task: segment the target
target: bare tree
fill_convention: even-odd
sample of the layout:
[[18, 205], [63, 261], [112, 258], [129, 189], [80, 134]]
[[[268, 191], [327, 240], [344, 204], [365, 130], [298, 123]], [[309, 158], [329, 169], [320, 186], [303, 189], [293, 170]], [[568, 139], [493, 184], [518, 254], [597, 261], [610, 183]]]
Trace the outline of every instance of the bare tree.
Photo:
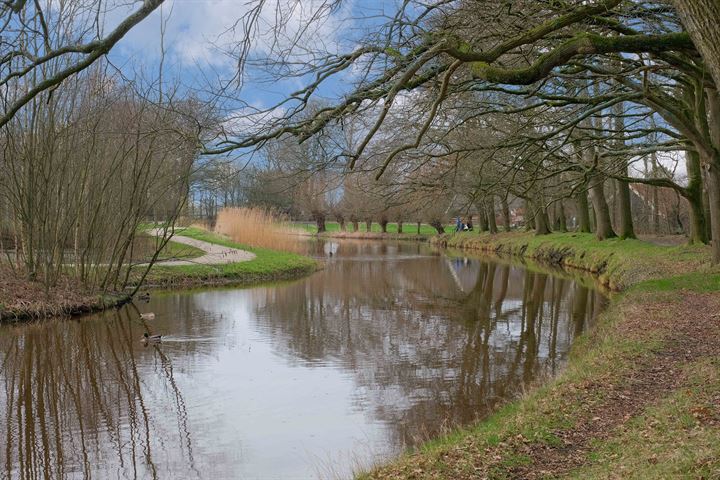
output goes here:
[[[3, 91], [2, 100], [3, 113], [0, 117], [0, 129], [4, 126], [24, 107], [43, 92], [51, 92], [67, 79], [87, 68], [110, 51], [132, 28], [143, 20], [162, 4], [164, 0], [142, 0], [139, 8], [124, 18], [107, 34], [102, 33], [107, 13], [103, 2], [95, 0], [89, 2], [75, 0], [62, 2], [14, 0], [0, 3], [0, 87]], [[62, 64], [62, 68], [57, 68], [57, 64]]]

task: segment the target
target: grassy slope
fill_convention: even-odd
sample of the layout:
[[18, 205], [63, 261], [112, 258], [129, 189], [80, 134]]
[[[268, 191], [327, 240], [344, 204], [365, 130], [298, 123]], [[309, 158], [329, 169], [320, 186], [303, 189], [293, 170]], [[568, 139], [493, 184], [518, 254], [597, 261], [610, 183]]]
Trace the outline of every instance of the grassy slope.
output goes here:
[[187, 260], [199, 257], [206, 253], [202, 250], [193, 246], [171, 241], [166, 246], [159, 255], [157, 259], [158, 261], [167, 260]]
[[296, 278], [310, 273], [319, 267], [316, 260], [297, 254], [247, 246], [236, 243], [225, 237], [199, 228], [191, 227], [182, 230], [181, 235], [191, 238], [225, 246], [246, 250], [255, 254], [256, 258], [247, 262], [219, 265], [154, 266], [146, 280], [146, 284], [150, 286], [161, 286], [165, 287], [231, 283], [236, 284], [245, 284]]
[[[182, 231], [182, 235], [209, 242], [247, 250], [256, 254], [256, 258], [251, 261], [225, 265], [154, 266], [146, 279], [145, 285], [159, 287], [191, 287], [207, 285], [230, 284], [237, 285], [298, 278], [319, 269], [319, 264], [311, 258], [291, 253], [251, 247], [237, 244], [226, 238], [198, 228], [187, 228]], [[0, 282], [0, 321], [21, 321], [59, 315], [76, 315], [111, 308], [127, 301], [129, 296], [121, 293], [101, 295], [84, 291], [71, 277], [63, 277], [57, 286], [51, 289], [47, 297], [39, 283], [26, 281], [0, 265], [0, 278], [9, 280]], [[171, 241], [160, 254], [157, 260], [196, 258], [204, 254], [202, 249]], [[141, 269], [137, 267], [132, 274], [131, 281], [139, 282]], [[145, 230], [153, 225], [143, 225]]]
[[[391, 463], [365, 474], [361, 478], [465, 479], [470, 478], [713, 478], [720, 475], [720, 460], [715, 449], [720, 443], [720, 360], [717, 355], [690, 355], [690, 349], [705, 335], [715, 335], [710, 342], [713, 346], [720, 335], [718, 320], [688, 339], [688, 356], [672, 364], [670, 376], [684, 379], [679, 387], [649, 394], [650, 401], [642, 402], [644, 388], [653, 388], [653, 378], [645, 379], [654, 366], [666, 362], [678, 342], [677, 325], [687, 318], [691, 327], [708, 314], [702, 300], [719, 306], [720, 276], [704, 264], [709, 255], [706, 247], [660, 247], [635, 240], [598, 242], [589, 235], [555, 234], [539, 238], [527, 233], [507, 233], [494, 236], [469, 234], [435, 237], [435, 243], [493, 252], [524, 255], [597, 272], [606, 284], [624, 288], [601, 318], [596, 329], [576, 340], [567, 369], [556, 379], [503, 408], [484, 421], [431, 442]], [[623, 407], [623, 398], [627, 398], [630, 407]], [[607, 428], [593, 426], [607, 421]], [[623, 416], [623, 408], [632, 413]]]
[[572, 233], [556, 233], [540, 237], [528, 232], [512, 232], [495, 235], [468, 233], [446, 235], [433, 238], [432, 243], [450, 247], [482, 251], [502, 255], [529, 257], [543, 262], [560, 265], [567, 268], [577, 268], [594, 273], [600, 282], [614, 290], [622, 290], [645, 280], [662, 278], [682, 273], [689, 273], [707, 270], [708, 251], [706, 246], [689, 246], [685, 245], [674, 247], [660, 246], [638, 240], [609, 239], [599, 243], [592, 234]]

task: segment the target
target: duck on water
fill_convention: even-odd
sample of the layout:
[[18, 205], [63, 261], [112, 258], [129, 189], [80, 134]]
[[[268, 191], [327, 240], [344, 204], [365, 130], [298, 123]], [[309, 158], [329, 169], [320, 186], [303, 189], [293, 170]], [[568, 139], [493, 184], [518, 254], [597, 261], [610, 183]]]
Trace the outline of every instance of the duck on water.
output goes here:
[[157, 343], [161, 342], [162, 335], [151, 335], [147, 332], [146, 331], [141, 339], [141, 342], [146, 343]]

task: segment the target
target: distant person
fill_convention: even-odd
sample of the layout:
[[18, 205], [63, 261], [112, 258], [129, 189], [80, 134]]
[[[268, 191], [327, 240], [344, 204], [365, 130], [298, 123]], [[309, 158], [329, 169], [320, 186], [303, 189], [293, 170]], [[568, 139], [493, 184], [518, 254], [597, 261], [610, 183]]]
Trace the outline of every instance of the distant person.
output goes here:
[[468, 231], [473, 231], [473, 226], [471, 218], [470, 220], [469, 219], [466, 226]]
[[456, 227], [455, 231], [458, 232], [463, 230], [463, 224], [461, 218], [458, 216], [456, 219]]

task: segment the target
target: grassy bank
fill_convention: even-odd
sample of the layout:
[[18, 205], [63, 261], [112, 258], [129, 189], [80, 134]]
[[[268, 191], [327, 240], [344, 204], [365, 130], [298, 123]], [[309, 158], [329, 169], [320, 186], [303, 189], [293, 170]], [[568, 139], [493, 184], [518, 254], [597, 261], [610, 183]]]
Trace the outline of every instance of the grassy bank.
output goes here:
[[[298, 278], [319, 269], [319, 263], [308, 257], [291, 253], [240, 245], [222, 236], [197, 228], [186, 228], [181, 235], [215, 244], [247, 250], [255, 254], [255, 259], [245, 262], [217, 265], [202, 265], [198, 264], [173, 266], [154, 265], [143, 284], [149, 288], [180, 288], [219, 285], [245, 285]], [[56, 285], [46, 292], [42, 284], [27, 280], [25, 275], [0, 266], [0, 322], [24, 321], [55, 316], [72, 316], [120, 306], [130, 300], [124, 293], [99, 293], [86, 290], [70, 276], [62, 276]], [[159, 256], [157, 260], [191, 260], [206, 254], [201, 249], [171, 241]], [[131, 275], [131, 284], [140, 282], [142, 268], [136, 267]]]
[[708, 270], [709, 251], [706, 245], [692, 246], [685, 245], [669, 247], [632, 239], [625, 240], [611, 239], [600, 242], [591, 234], [575, 233], [557, 233], [541, 236], [537, 236], [530, 232], [510, 232], [493, 235], [485, 233], [462, 233], [436, 236], [431, 239], [431, 243], [439, 246], [478, 251], [504, 256], [531, 258], [544, 263], [560, 266], [564, 268], [580, 269], [594, 274], [599, 282], [613, 290], [619, 291], [646, 280], [667, 277], [674, 275]]
[[[182, 236], [228, 247], [241, 249], [254, 253], [256, 257], [252, 260], [243, 262], [217, 265], [203, 265], [199, 264], [172, 266], [155, 265], [145, 279], [145, 285], [150, 288], [179, 288], [209, 285], [221, 285], [225, 284], [242, 285], [299, 278], [320, 268], [318, 262], [308, 257], [292, 253], [248, 246], [237, 243], [224, 236], [195, 227], [190, 227], [181, 231]], [[139, 281], [139, 272], [135, 272], [134, 280]]]
[[157, 257], [157, 261], [174, 260], [188, 260], [199, 257], [206, 253], [202, 250], [192, 246], [170, 241]]
[[603, 282], [622, 290], [599, 320], [597, 328], [577, 340], [567, 369], [557, 378], [509, 404], [484, 421], [431, 442], [392, 463], [360, 476], [365, 479], [574, 478], [719, 478], [720, 466], [716, 445], [720, 445], [720, 283], [720, 276], [705, 263], [708, 257], [707, 247], [662, 247], [634, 240], [598, 242], [588, 235], [558, 234], [538, 238], [524, 232], [494, 235], [461, 234], [434, 238], [433, 243], [505, 255], [523, 256], [595, 272]]

